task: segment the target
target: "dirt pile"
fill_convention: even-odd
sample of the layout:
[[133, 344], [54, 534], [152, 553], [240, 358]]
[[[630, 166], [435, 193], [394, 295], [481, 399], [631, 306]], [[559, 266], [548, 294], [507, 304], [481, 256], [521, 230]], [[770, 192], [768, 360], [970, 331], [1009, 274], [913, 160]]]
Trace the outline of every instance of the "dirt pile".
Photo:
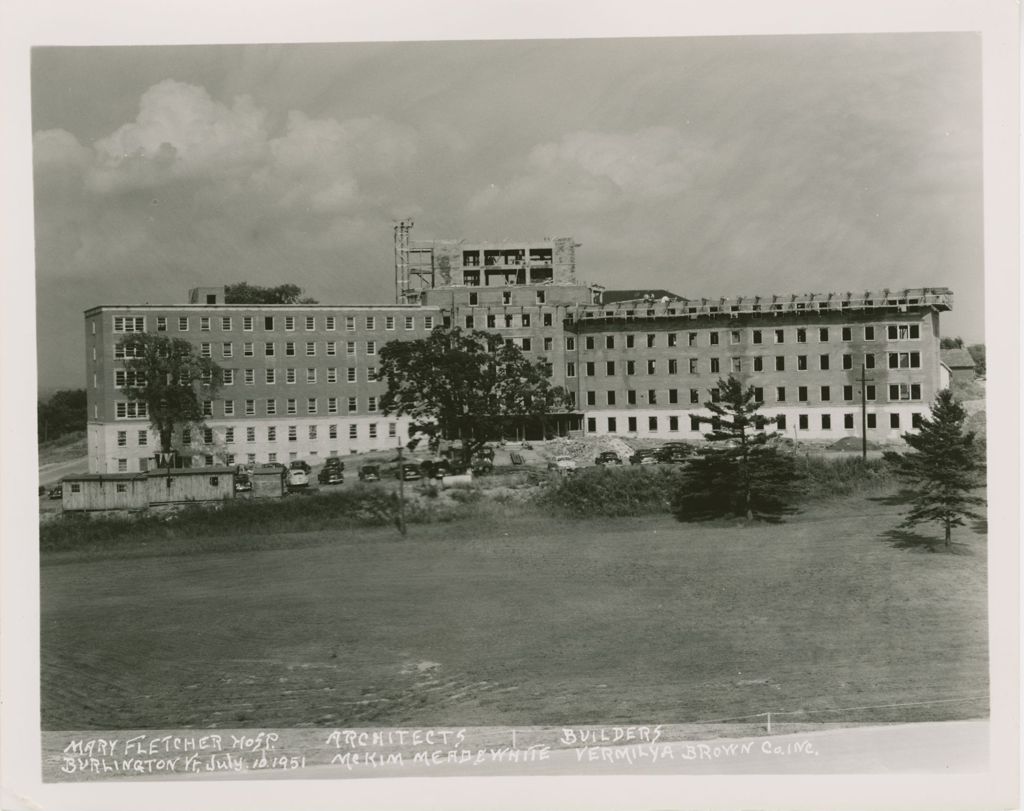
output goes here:
[[550, 459], [560, 456], [569, 456], [578, 461], [591, 461], [601, 452], [610, 451], [615, 453], [624, 460], [628, 459], [633, 453], [633, 448], [621, 438], [613, 436], [596, 436], [580, 438], [561, 438], [552, 440], [542, 445], [535, 446], [539, 452]]

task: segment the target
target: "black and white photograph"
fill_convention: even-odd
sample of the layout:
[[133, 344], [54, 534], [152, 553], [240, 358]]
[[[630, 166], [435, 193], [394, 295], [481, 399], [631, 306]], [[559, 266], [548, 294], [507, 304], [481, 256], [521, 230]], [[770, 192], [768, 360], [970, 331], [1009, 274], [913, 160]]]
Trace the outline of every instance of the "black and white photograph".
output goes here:
[[4, 808], [230, 807], [244, 795], [253, 807], [865, 808], [1017, 807], [1019, 687], [1017, 11], [993, 2], [910, 14], [868, 24], [784, 25], [748, 4], [750, 26], [734, 26], [721, 10], [702, 26], [676, 9], [639, 23], [573, 27], [584, 6], [501, 7], [491, 21], [451, 2], [388, 28], [404, 11], [342, 5], [324, 16], [253, 21], [254, 35], [217, 35], [240, 8], [161, 36], [154, 20], [124, 20], [124, 35], [77, 35], [71, 18], [18, 30], [17, 113], [18, 262], [5, 305], [4, 365], [23, 391], [5, 393], [4, 437], [18, 437], [5, 459], [4, 739], [25, 742], [3, 765]]

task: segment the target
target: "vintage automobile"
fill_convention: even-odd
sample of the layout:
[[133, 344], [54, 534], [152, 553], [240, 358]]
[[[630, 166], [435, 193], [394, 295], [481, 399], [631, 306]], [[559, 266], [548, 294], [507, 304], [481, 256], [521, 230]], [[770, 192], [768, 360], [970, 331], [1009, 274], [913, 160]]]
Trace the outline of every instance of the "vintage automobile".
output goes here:
[[669, 463], [682, 463], [687, 461], [696, 452], [692, 445], [685, 443], [671, 443], [656, 449], [657, 461]]
[[419, 480], [423, 477], [420, 468], [416, 463], [402, 463], [396, 467], [396, 477], [404, 481], [414, 481]]
[[380, 481], [380, 468], [376, 465], [362, 465], [358, 472], [358, 476], [361, 481], [370, 482]]
[[613, 451], [602, 451], [595, 459], [595, 465], [602, 466], [610, 464], [617, 465], [621, 465], [622, 461], [618, 454]]
[[571, 456], [565, 455], [558, 455], [555, 459], [548, 462], [547, 468], [563, 475], [567, 475], [574, 474], [577, 470], [577, 463]]
[[653, 465], [659, 463], [658, 449], [637, 449], [629, 460], [630, 464], [635, 465]]
[[332, 468], [337, 470], [344, 471], [345, 466], [340, 457], [333, 456], [327, 458], [324, 463], [324, 469]]
[[343, 483], [344, 478], [342, 470], [336, 465], [326, 466], [318, 472], [318, 480], [319, 484], [332, 485]]
[[291, 492], [299, 491], [307, 489], [309, 485], [309, 477], [305, 470], [301, 468], [292, 468], [287, 471], [285, 483], [287, 490]]
[[301, 470], [308, 475], [310, 474], [312, 469], [310, 465], [303, 460], [293, 460], [288, 467], [292, 470]]
[[246, 474], [236, 474], [234, 481], [234, 490], [236, 493], [251, 492], [253, 488], [252, 482], [250, 476]]
[[63, 493], [63, 488], [61, 484], [59, 484], [49, 490], [48, 498], [53, 500], [62, 499]]

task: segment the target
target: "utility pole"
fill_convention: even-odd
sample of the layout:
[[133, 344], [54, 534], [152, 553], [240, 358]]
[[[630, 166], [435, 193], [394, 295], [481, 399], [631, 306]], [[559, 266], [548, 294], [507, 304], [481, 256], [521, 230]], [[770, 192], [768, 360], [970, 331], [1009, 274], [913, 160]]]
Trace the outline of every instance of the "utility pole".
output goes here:
[[404, 488], [404, 465], [402, 453], [403, 449], [399, 440], [398, 449], [398, 467], [399, 489], [399, 510], [397, 518], [397, 524], [400, 534], [404, 536], [406, 535]]
[[861, 390], [862, 454], [862, 460], [866, 461], [867, 457], [867, 440], [866, 385], [869, 381], [873, 382], [873, 378], [871, 379], [866, 378], [866, 366], [862, 361], [862, 369], [860, 378]]

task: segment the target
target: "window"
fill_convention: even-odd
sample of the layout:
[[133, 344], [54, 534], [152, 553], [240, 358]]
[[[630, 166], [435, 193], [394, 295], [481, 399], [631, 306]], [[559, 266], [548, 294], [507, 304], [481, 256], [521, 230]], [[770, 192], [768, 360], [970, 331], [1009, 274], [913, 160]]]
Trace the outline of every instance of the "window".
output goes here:
[[612, 406], [616, 405], [616, 393], [613, 389], [606, 392], [606, 398], [608, 406]]
[[636, 366], [635, 361], [629, 359], [626, 363], [626, 375], [634, 375]]
[[474, 329], [474, 317], [471, 315], [466, 315], [465, 318], [465, 327], [468, 329]]
[[143, 418], [148, 417], [147, 403], [140, 401], [117, 401], [115, 404], [115, 418], [120, 419], [126, 419]]
[[689, 374], [698, 374], [698, 358], [688, 358], [688, 368]]
[[869, 341], [875, 340], [875, 335], [874, 326], [865, 326], [863, 329], [864, 340]]
[[531, 316], [527, 313], [523, 313], [521, 316], [521, 327], [529, 327], [531, 324]]
[[354, 413], [358, 411], [357, 398], [355, 397], [347, 397], [347, 409], [349, 413]]
[[897, 413], [893, 413], [889, 415], [890, 419], [890, 428], [895, 429], [900, 429], [900, 415]]
[[592, 391], [586, 392], [587, 405], [596, 405], [596, 392]]
[[819, 366], [820, 370], [829, 370], [830, 366], [830, 355], [821, 355], [819, 358]]
[[866, 415], [866, 421], [868, 429], [873, 429], [877, 427], [877, 419], [876, 414], [870, 413]]
[[799, 386], [798, 389], [798, 402], [808, 402], [808, 390], [806, 386]]
[[351, 424], [349, 427], [349, 439], [356, 439], [358, 436], [358, 426], [355, 424]]
[[807, 343], [807, 330], [804, 328], [798, 328], [796, 331], [796, 337], [797, 343]]
[[139, 333], [145, 331], [145, 321], [144, 317], [128, 316], [115, 316], [113, 319], [113, 332], [118, 333]]
[[255, 399], [245, 399], [244, 412], [246, 416], [255, 416]]
[[822, 402], [829, 402], [831, 398], [830, 397], [830, 386], [824, 385], [820, 387], [820, 398]]
[[607, 417], [607, 429], [609, 433], [613, 433], [617, 431], [617, 421], [615, 417]]
[[893, 369], [920, 368], [920, 352], [901, 352], [897, 353], [888, 353], [888, 368]]
[[738, 373], [742, 372], [742, 359], [739, 357], [732, 357], [731, 360], [731, 371], [734, 373]]
[[233, 344], [230, 342], [224, 342], [222, 345], [222, 358], [233, 358]]
[[774, 342], [777, 344], [781, 344], [785, 342], [785, 335], [783, 329], [775, 329], [774, 332]]
[[715, 346], [719, 344], [719, 337], [717, 332], [710, 332], [709, 337], [709, 345]]
[[366, 346], [366, 351], [367, 355], [371, 355], [371, 356], [376, 354], [376, 341], [367, 341]]
[[115, 387], [121, 388], [130, 387], [139, 387], [145, 385], [145, 378], [141, 371], [119, 369], [114, 370], [114, 381]]
[[276, 370], [271, 368], [265, 370], [265, 383], [272, 385], [276, 383]]
[[[167, 331], [167, 318], [159, 315], [156, 319], [156, 326], [158, 332], [163, 332]], [[93, 334], [95, 334], [95, 323], [93, 323]]]
[[912, 422], [912, 428], [917, 429], [921, 427], [923, 414], [915, 412], [911, 414]]
[[377, 438], [377, 423], [372, 423], [368, 425], [369, 434], [369, 438], [373, 439]]
[[332, 367], [327, 369], [327, 383], [332, 384], [337, 383], [337, 369]]
[[587, 336], [585, 339], [585, 349], [589, 350], [593, 350], [595, 347], [595, 340], [593, 336]]
[[545, 336], [543, 339], [543, 351], [551, 351], [553, 348], [553, 338], [549, 336]]
[[679, 429], [679, 418], [676, 416], [669, 416], [669, 432], [677, 432]]
[[800, 430], [807, 430], [809, 423], [808, 415], [804, 414], [800, 414], [798, 417], [798, 426]]
[[253, 342], [245, 342], [243, 345], [243, 357], [254, 357], [254, 346]]
[[178, 318], [178, 331], [189, 331], [189, 318], [186, 316], [182, 316]]
[[566, 376], [573, 379], [576, 375], [576, 367], [575, 363], [569, 362], [566, 365]]
[[234, 443], [234, 427], [229, 427], [225, 429], [225, 443]]
[[648, 402], [651, 406], [657, 404], [657, 390], [648, 390]]
[[315, 316], [304, 316], [304, 326], [306, 331], [313, 331], [315, 328]]
[[751, 335], [751, 342], [754, 344], [761, 344], [763, 340], [762, 331], [760, 330], [752, 330]]
[[204, 316], [200, 316], [200, 331], [209, 332], [211, 327], [210, 317]]
[[656, 374], [656, 361], [652, 359], [647, 360], [647, 373], [651, 375]]
[[875, 385], [865, 385], [865, 399], [868, 401], [874, 401], [876, 398], [876, 389]]
[[243, 316], [243, 331], [253, 331], [254, 327], [254, 316]]
[[327, 404], [327, 410], [329, 414], [338, 414], [338, 397], [328, 397]]
[[689, 389], [689, 400], [691, 404], [699, 404], [700, 400], [700, 393], [699, 389]]
[[821, 414], [821, 430], [831, 430], [831, 415], [827, 414]]
[[753, 369], [755, 372], [759, 372], [763, 371], [764, 366], [762, 357], [757, 356], [752, 359], [753, 361]]
[[523, 337], [520, 344], [523, 351], [531, 351], [532, 347], [532, 338]]
[[917, 324], [902, 324], [900, 325], [888, 325], [887, 330], [887, 336], [889, 340], [920, 340], [920, 326]]
[[375, 316], [365, 316], [365, 328], [368, 330], [375, 330], [376, 326]]
[[852, 401], [854, 396], [854, 389], [852, 385], [843, 385], [843, 397], [844, 401]]
[[434, 316], [424, 316], [424, 329], [428, 330], [432, 330], [434, 327]]
[[586, 376], [595, 376], [595, 363], [591, 361], [585, 362], [585, 372]]
[[308, 440], [316, 440], [318, 433], [316, 425], [308, 425]]
[[273, 357], [275, 354], [275, 344], [272, 342], [265, 342], [265, 357]]
[[284, 327], [286, 331], [295, 331], [295, 316], [286, 316], [284, 322]]
[[119, 447], [123, 447], [127, 446], [127, 431], [117, 431], [117, 444]]
[[786, 402], [786, 387], [776, 387], [776, 402]]
[[658, 420], [656, 416], [649, 416], [648, 419], [648, 430], [655, 433], [658, 429]]
[[293, 425], [289, 425], [287, 431], [288, 441], [297, 441], [297, 426]]
[[377, 412], [378, 404], [378, 398], [375, 396], [368, 396], [368, 412], [373, 413]]
[[118, 472], [127, 472], [128, 468], [128, 460], [125, 458], [121, 458], [117, 460], [117, 466]]
[[317, 368], [307, 368], [306, 373], [306, 384], [315, 384], [317, 381]]
[[606, 374], [609, 376], [615, 376], [615, 361], [606, 361]]
[[307, 357], [316, 355], [316, 342], [306, 342], [306, 355]]
[[841, 327], [841, 339], [847, 342], [852, 340], [852, 327]]
[[346, 344], [346, 355], [352, 357], [356, 355], [356, 341], [347, 341]]
[[691, 415], [690, 420], [690, 430], [695, 432], [700, 430], [700, 418]]
[[565, 347], [566, 351], [575, 351], [575, 338], [571, 336], [567, 336], [565, 339]]
[[803, 355], [799, 355], [797, 358], [797, 370], [802, 371], [807, 370], [807, 356]]
[[404, 318], [404, 330], [414, 330], [414, 316], [406, 315]]
[[277, 400], [272, 398], [266, 400], [266, 415], [272, 416], [277, 414]]
[[889, 398], [892, 401], [909, 400], [921, 400], [921, 388], [920, 384], [907, 384], [889, 384]]
[[731, 330], [730, 333], [730, 344], [737, 344], [741, 343], [741, 332], [738, 330]]
[[345, 321], [345, 327], [346, 331], [351, 332], [356, 331], [356, 321], [354, 316], [346, 316]]
[[204, 428], [203, 431], [203, 443], [207, 445], [213, 444], [214, 440], [214, 434], [212, 428]]
[[327, 356], [336, 356], [336, 348], [337, 346], [335, 341], [327, 341], [326, 344], [326, 352]]
[[255, 385], [255, 370], [250, 368], [244, 370], [244, 385]]
[[307, 398], [307, 414], [318, 414], [318, 398]]
[[678, 374], [678, 362], [676, 358], [672, 358], [668, 360], [668, 374]]
[[264, 329], [271, 332], [274, 328], [274, 316], [264, 316]]
[[866, 369], [875, 369], [875, 356], [872, 354], [866, 354], [864, 357], [864, 365]]
[[235, 411], [235, 407], [234, 400], [224, 400], [223, 403], [223, 410], [224, 416], [234, 416]]
[[286, 413], [289, 415], [297, 415], [297, 398], [288, 398], [286, 401]]
[[689, 332], [687, 338], [688, 342], [688, 346], [696, 346], [698, 338], [698, 333], [694, 332]]
[[288, 384], [295, 384], [297, 381], [296, 374], [296, 370], [293, 368], [289, 368], [285, 370], [286, 374], [285, 381]]
[[825, 327], [818, 328], [819, 342], [827, 342], [829, 339], [829, 328]]
[[785, 356], [775, 356], [775, 367], [776, 371], [785, 371]]

